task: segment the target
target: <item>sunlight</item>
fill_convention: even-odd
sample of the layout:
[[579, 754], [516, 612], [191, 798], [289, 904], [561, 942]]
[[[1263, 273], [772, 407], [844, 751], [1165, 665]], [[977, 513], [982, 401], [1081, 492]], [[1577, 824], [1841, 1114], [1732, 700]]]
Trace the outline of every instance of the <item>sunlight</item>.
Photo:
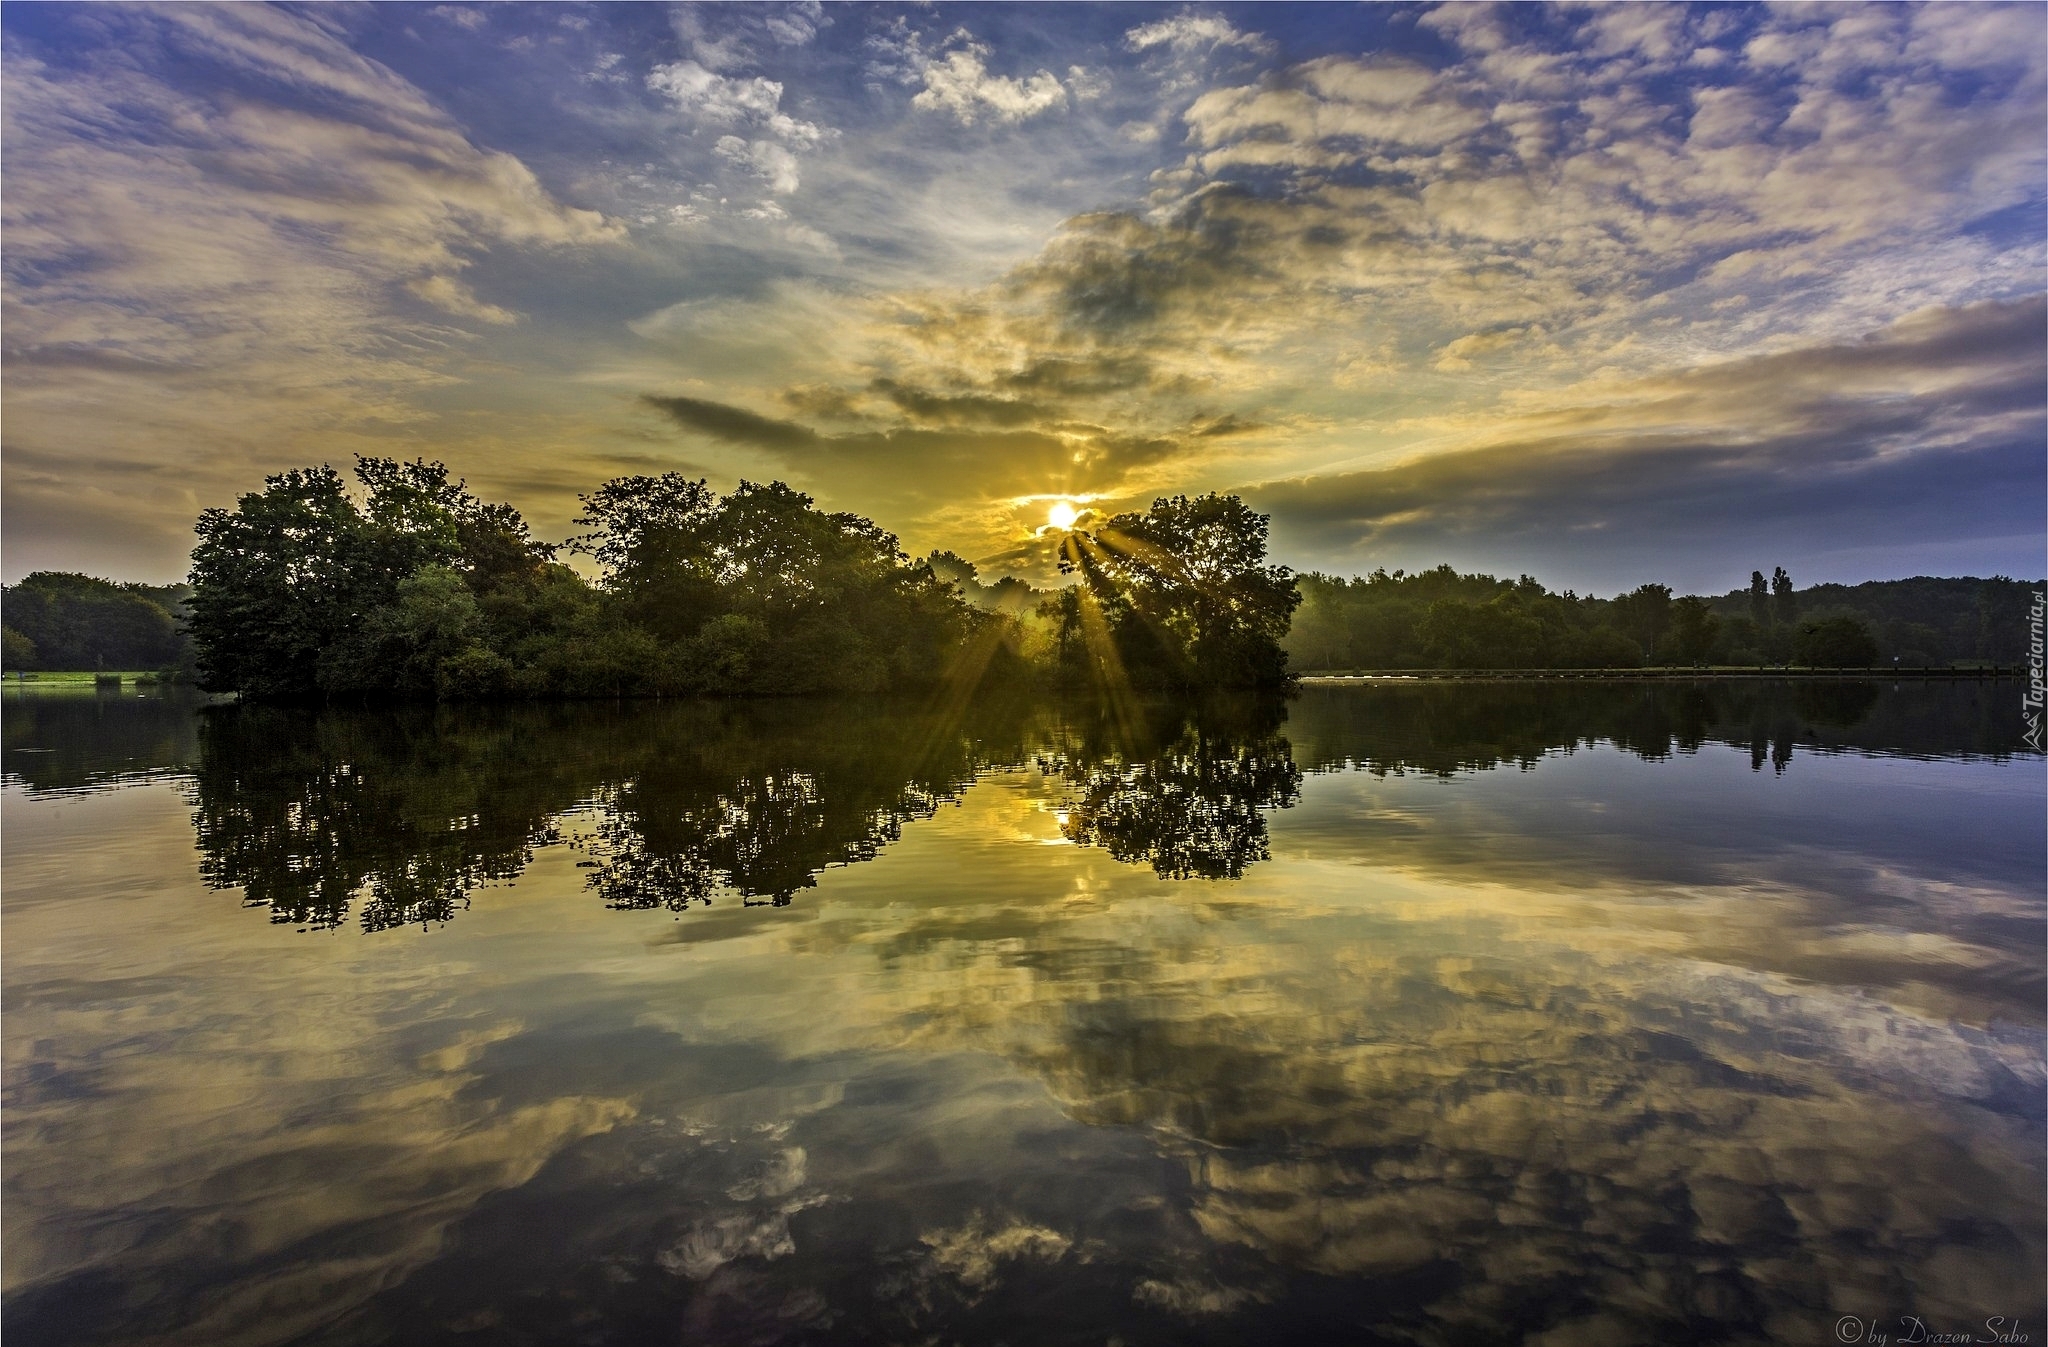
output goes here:
[[1053, 503], [1048, 512], [1048, 520], [1052, 527], [1063, 531], [1071, 529], [1079, 517], [1079, 512], [1070, 501], [1058, 500]]

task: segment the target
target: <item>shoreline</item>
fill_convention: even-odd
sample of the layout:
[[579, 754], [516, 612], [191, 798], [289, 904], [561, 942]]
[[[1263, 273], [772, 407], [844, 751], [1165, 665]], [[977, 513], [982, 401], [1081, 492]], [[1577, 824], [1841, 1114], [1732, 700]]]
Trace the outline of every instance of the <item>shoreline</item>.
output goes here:
[[1545, 681], [1651, 682], [1729, 680], [1770, 681], [1882, 680], [1945, 681], [2000, 681], [2025, 679], [2026, 671], [2018, 667], [1992, 666], [1980, 669], [1883, 668], [1811, 669], [1420, 669], [1304, 672], [1296, 677], [1301, 685], [1364, 682], [1435, 681], [1495, 682]]

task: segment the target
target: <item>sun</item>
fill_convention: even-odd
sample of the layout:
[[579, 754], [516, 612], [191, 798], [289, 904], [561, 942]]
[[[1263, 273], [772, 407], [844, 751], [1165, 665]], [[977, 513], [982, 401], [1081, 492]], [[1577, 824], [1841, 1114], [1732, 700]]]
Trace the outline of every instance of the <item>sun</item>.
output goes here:
[[1079, 513], [1071, 501], [1059, 500], [1052, 504], [1048, 513], [1048, 519], [1051, 526], [1060, 530], [1070, 530], [1078, 519]]

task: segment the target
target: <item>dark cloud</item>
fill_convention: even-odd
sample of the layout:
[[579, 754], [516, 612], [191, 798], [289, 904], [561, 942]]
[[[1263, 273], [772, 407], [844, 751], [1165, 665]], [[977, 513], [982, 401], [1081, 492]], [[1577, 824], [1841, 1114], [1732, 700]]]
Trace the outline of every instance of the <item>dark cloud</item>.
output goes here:
[[[644, 395], [642, 401], [685, 429], [726, 443], [768, 451], [780, 456], [789, 471], [838, 493], [858, 508], [898, 511], [950, 506], [965, 500], [1039, 495], [1050, 492], [1092, 494], [1119, 489], [1132, 475], [1164, 466], [1188, 450], [1190, 441], [1235, 433], [1241, 428], [1230, 416], [1199, 419], [1179, 434], [1128, 433], [1086, 422], [1060, 421], [1034, 427], [964, 424], [896, 427], [831, 434], [791, 421], [774, 419], [728, 404], [678, 396]], [[969, 404], [960, 421], [988, 417], [987, 399], [934, 395], [878, 379], [904, 402], [944, 415], [950, 403]], [[797, 395], [815, 403], [815, 389]]]
[[679, 425], [727, 442], [777, 450], [801, 449], [817, 444], [821, 438], [817, 431], [793, 422], [776, 420], [727, 404], [678, 396], [651, 395], [643, 395], [644, 402], [666, 414]]
[[995, 381], [1000, 387], [1069, 396], [1085, 396], [1122, 392], [1146, 386], [1154, 381], [1154, 367], [1149, 360], [1130, 354], [1106, 353], [1086, 359], [1057, 357], [1033, 359], [1021, 369], [1000, 374]]
[[1039, 403], [977, 395], [947, 395], [913, 387], [889, 378], [876, 378], [869, 386], [907, 414], [921, 421], [945, 424], [984, 424], [1002, 426], [1017, 426], [1048, 420], [1048, 409]]

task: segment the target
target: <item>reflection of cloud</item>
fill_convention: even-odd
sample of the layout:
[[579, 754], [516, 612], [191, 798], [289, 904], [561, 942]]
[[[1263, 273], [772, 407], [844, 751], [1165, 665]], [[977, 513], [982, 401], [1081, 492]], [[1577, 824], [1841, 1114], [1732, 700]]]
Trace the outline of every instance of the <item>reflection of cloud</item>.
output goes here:
[[[421, 939], [358, 938], [346, 959], [225, 903], [133, 903], [134, 892], [191, 866], [186, 803], [154, 786], [29, 805], [37, 831], [10, 828], [9, 1109], [33, 1141], [11, 1156], [10, 1271], [10, 1316], [61, 1310], [50, 1289], [143, 1288], [107, 1312], [177, 1341], [220, 1341], [277, 1317], [281, 1286], [361, 1340], [475, 1327], [515, 1296], [534, 1335], [622, 1304], [711, 1342], [828, 1333], [980, 1342], [1029, 1322], [1082, 1331], [1112, 1312], [1142, 1337], [1280, 1341], [1344, 1279], [1347, 1304], [1384, 1291], [1388, 1334], [1453, 1323], [1475, 1340], [1787, 1336], [1768, 1327], [1829, 1321], [1878, 1283], [1898, 1312], [1959, 1321], [2030, 1278], [2041, 1254], [2038, 989], [1929, 1006], [1927, 988], [1871, 976], [1877, 957], [1929, 977], [1981, 948], [2038, 949], [2040, 786], [2025, 764], [1804, 756], [1780, 779], [1713, 747], [1648, 762], [1586, 746], [1518, 772], [1308, 778], [1300, 805], [1274, 815], [1275, 857], [1232, 884], [1167, 883], [1091, 848], [1047, 846], [1065, 791], [1028, 770], [989, 775], [890, 843], [887, 862], [829, 871], [829, 900], [704, 928], [597, 911], [560, 848], [535, 856], [522, 895]], [[1288, 732], [1345, 762], [1409, 735], [1485, 739], [1489, 718], [1441, 697], [1403, 717], [1371, 701], [1350, 725], [1313, 689], [1291, 711]], [[634, 746], [633, 789], [730, 744], [690, 734], [648, 746], [645, 721], [610, 717], [605, 733]], [[597, 712], [558, 727], [575, 754], [513, 732], [487, 741], [527, 772], [587, 770]], [[765, 752], [816, 752], [798, 711], [727, 708], [787, 731], [748, 740]], [[403, 740], [426, 773], [447, 770], [436, 732]], [[421, 803], [467, 816], [474, 806], [432, 790]], [[871, 761], [875, 725], [840, 726]], [[80, 907], [109, 922], [76, 940]]]

